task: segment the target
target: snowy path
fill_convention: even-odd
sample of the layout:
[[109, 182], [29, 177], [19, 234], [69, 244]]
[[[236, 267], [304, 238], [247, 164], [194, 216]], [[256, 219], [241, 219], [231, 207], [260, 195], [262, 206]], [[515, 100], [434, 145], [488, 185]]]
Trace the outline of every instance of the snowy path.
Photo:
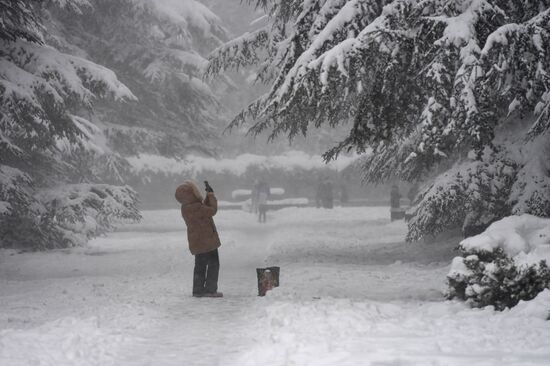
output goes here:
[[[386, 209], [366, 208], [339, 208], [334, 210], [288, 209], [270, 213], [268, 225], [258, 225], [248, 213], [222, 210], [216, 220], [222, 239], [220, 288], [225, 294], [224, 299], [197, 299], [190, 296], [193, 259], [188, 253], [182, 223], [177, 211], [146, 212], [144, 222], [92, 242], [88, 248], [51, 253], [17, 254], [7, 251], [0, 252], [0, 365], [192, 365], [550, 365], [550, 323], [544, 320], [550, 309], [550, 292], [542, 293], [536, 300], [501, 313], [485, 310], [470, 309], [460, 303], [443, 301], [444, 280], [453, 244], [406, 244], [402, 242], [406, 227], [401, 222], [389, 223]], [[281, 265], [281, 286], [262, 299], [256, 296], [255, 268], [263, 265]]]

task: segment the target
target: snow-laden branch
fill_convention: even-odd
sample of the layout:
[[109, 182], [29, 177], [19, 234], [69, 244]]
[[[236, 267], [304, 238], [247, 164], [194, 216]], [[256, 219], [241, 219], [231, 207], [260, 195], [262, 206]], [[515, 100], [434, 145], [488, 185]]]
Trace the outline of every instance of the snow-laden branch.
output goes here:
[[[427, 0], [393, 0], [385, 1], [349, 0], [303, 1], [264, 2], [273, 29], [281, 29], [279, 42], [273, 42], [274, 51], [255, 54], [263, 56], [258, 64], [271, 70], [271, 89], [237, 115], [229, 126], [247, 125], [251, 134], [269, 131], [271, 138], [284, 134], [291, 138], [299, 134], [307, 134], [312, 127], [349, 123], [350, 129], [347, 137], [323, 156], [329, 161], [342, 152], [355, 151], [366, 156], [362, 161], [366, 181], [379, 183], [389, 179], [417, 180], [456, 161], [463, 164], [460, 169], [451, 171], [449, 179], [438, 178], [436, 185], [423, 195], [410, 231], [410, 238], [416, 239], [438, 227], [437, 216], [446, 221], [442, 227], [458, 224], [469, 228], [477, 221], [482, 225], [499, 216], [521, 211], [550, 214], [549, 197], [542, 193], [547, 187], [548, 172], [539, 168], [536, 176], [530, 173], [532, 164], [518, 158], [516, 148], [522, 144], [532, 146], [539, 137], [547, 139], [550, 128], [550, 5], [547, 1]], [[515, 143], [503, 142], [500, 134], [511, 124], [520, 124], [522, 119], [526, 125], [517, 126], [520, 135]], [[455, 201], [457, 181], [466, 182], [460, 189], [461, 199]], [[452, 209], [453, 202], [467, 207]], [[494, 184], [483, 178], [493, 175]], [[460, 219], [451, 216], [462, 213]], [[289, 11], [281, 14], [282, 7]]]
[[[290, 137], [307, 132], [308, 126], [331, 125], [353, 121], [352, 136], [341, 144], [327, 157], [337, 155], [339, 151], [354, 148], [361, 152], [367, 145], [390, 139], [391, 143], [398, 143], [406, 135], [422, 129], [413, 155], [408, 154], [400, 168], [412, 171], [408, 165], [420, 160], [432, 162], [420, 165], [423, 171], [463, 146], [474, 147], [479, 151], [493, 140], [495, 128], [502, 117], [510, 113], [535, 113], [538, 117], [531, 130], [537, 135], [548, 129], [548, 104], [544, 93], [550, 86], [547, 68], [550, 63], [545, 49], [549, 47], [547, 10], [529, 2], [516, 9], [507, 2], [491, 2], [483, 0], [464, 0], [452, 2], [443, 0], [347, 1], [332, 0], [321, 2], [305, 0], [296, 12], [284, 42], [278, 45], [277, 55], [282, 55], [271, 90], [251, 104], [233, 120], [232, 126], [252, 121], [251, 134], [270, 129], [272, 138], [283, 133]], [[535, 56], [531, 63], [522, 61], [525, 51]], [[504, 113], [499, 107], [502, 101], [508, 108]], [[538, 87], [532, 88], [525, 83], [525, 78]], [[280, 24], [283, 20], [275, 17], [272, 24]], [[263, 63], [272, 64], [269, 56]], [[213, 58], [211, 66], [220, 60]]]
[[269, 41], [269, 31], [267, 26], [251, 33], [247, 33], [221, 46], [212, 52], [209, 58], [209, 63], [206, 72], [206, 76], [211, 76], [216, 75], [228, 69], [237, 69], [258, 63], [260, 59], [259, 53], [266, 47]]
[[90, 61], [82, 58], [62, 53], [51, 47], [22, 41], [15, 42], [3, 42], [0, 46], [2, 55], [1, 81], [4, 85], [3, 97], [8, 99], [10, 94], [14, 94], [32, 104], [36, 104], [38, 93], [45, 92], [53, 97], [56, 103], [63, 103], [64, 98], [75, 98], [85, 104], [90, 104], [95, 96], [111, 96], [117, 99], [137, 100], [137, 99], [127, 87], [120, 82], [113, 71]]

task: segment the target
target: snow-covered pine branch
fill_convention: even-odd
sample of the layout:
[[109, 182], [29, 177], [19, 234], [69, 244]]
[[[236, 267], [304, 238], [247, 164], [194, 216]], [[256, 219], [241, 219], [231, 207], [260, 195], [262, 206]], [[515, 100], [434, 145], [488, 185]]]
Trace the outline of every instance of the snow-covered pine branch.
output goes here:
[[[490, 2], [478, 0], [448, 1], [391, 1], [383, 8], [384, 2], [331, 0], [333, 1], [308, 1], [298, 6], [287, 28], [292, 30], [288, 38], [295, 41], [279, 44], [286, 49], [279, 78], [268, 95], [252, 106], [260, 124], [268, 124], [274, 132], [295, 133], [306, 129], [302, 124], [342, 123], [350, 120], [354, 121], [354, 138], [341, 147], [361, 147], [361, 143], [388, 140], [390, 132], [411, 133], [411, 124], [425, 126], [420, 114], [434, 101], [447, 108], [452, 107], [453, 113], [438, 130], [442, 136], [454, 135], [454, 145], [437, 148], [443, 155], [463, 144], [480, 144], [480, 149], [491, 139], [493, 126], [479, 123], [480, 119], [495, 118], [501, 115], [488, 100], [499, 91], [505, 91], [503, 84], [496, 91], [493, 83], [484, 83], [495, 74], [489, 72], [492, 67], [488, 60], [500, 57], [494, 49], [495, 40], [505, 24], [519, 22], [536, 33], [536, 37], [525, 35], [524, 49], [541, 50], [547, 43], [547, 32], [540, 25], [548, 24], [544, 12], [528, 13], [535, 4], [525, 3], [518, 9], [506, 2]], [[396, 112], [392, 115], [382, 106], [373, 105], [363, 111], [362, 104], [374, 103], [376, 98], [394, 95], [392, 109], [406, 108], [402, 113]], [[217, 59], [215, 53], [211, 61], [212, 72], [232, 66], [232, 60]], [[269, 11], [274, 25], [284, 21], [278, 11], [279, 2], [273, 2]], [[428, 80], [437, 78], [452, 90], [434, 90], [433, 83], [422, 83], [424, 77]], [[532, 65], [547, 65], [546, 54], [537, 51]], [[420, 105], [415, 108], [405, 105], [410, 99], [407, 94], [417, 94]], [[544, 103], [542, 91], [530, 92], [530, 99]], [[306, 22], [308, 9], [321, 9], [332, 11], [316, 11], [312, 21]], [[401, 124], [394, 127], [389, 121], [391, 117], [403, 117]], [[423, 146], [433, 153], [438, 142]], [[509, 105], [515, 98], [509, 91], [505, 97]], [[350, 100], [357, 107], [344, 112]], [[409, 87], [414, 80], [415, 89], [400, 86], [405, 82]], [[519, 51], [509, 56], [518, 61]], [[307, 34], [306, 41], [297, 42], [299, 34], [302, 38]], [[426, 155], [425, 151], [416, 151], [419, 156]], [[534, 73], [529, 73], [534, 78], [541, 78]]]
[[[102, 97], [119, 101], [136, 99], [133, 93], [118, 79], [113, 71], [83, 58], [61, 52], [43, 42], [47, 35], [38, 21], [39, 2], [27, 4], [21, 1], [10, 1], [10, 11], [2, 14], [2, 24], [6, 23], [11, 31], [5, 33], [0, 42], [0, 227], [1, 247], [12, 247], [49, 248], [83, 243], [82, 238], [88, 238], [112, 227], [113, 219], [119, 218], [138, 219], [136, 194], [129, 187], [100, 186], [96, 189], [93, 185], [72, 185], [65, 190], [58, 190], [57, 201], [62, 198], [79, 201], [79, 207], [73, 210], [74, 222], [96, 221], [93, 231], [82, 226], [80, 232], [76, 226], [70, 235], [62, 222], [54, 220], [51, 211], [51, 193], [51, 188], [71, 183], [79, 183], [92, 180], [94, 176], [78, 170], [75, 159], [93, 155], [96, 162], [107, 153], [93, 141], [99, 129], [76, 114], [92, 107], [93, 103]], [[59, 6], [86, 5], [86, 1], [57, 1]], [[115, 165], [110, 161], [106, 168], [109, 173]], [[34, 37], [29, 36], [29, 29], [37, 30]], [[11, 14], [14, 19], [6, 20], [5, 14]], [[99, 193], [93, 197], [89, 194], [95, 189]], [[5, 10], [6, 3], [2, 2], [0, 7]]]
[[251, 33], [247, 33], [221, 46], [212, 52], [206, 73], [208, 75], [214, 75], [231, 68], [237, 70], [242, 67], [257, 64], [260, 60], [259, 51], [265, 47], [269, 40], [269, 30], [266, 28], [262, 28]]
[[[396, 177], [406, 180], [424, 179], [435, 168], [454, 163], [481, 164], [488, 150], [500, 156], [492, 164], [509, 161], [518, 167], [506, 191], [512, 195], [511, 187], [521, 187], [520, 192], [542, 192], [550, 173], [540, 168], [535, 190], [519, 172], [528, 167], [515, 152], [521, 144], [531, 145], [537, 137], [548, 140], [550, 124], [550, 54], [550, 5], [549, 1], [418, 0], [369, 1], [365, 0], [293, 1], [253, 2], [266, 9], [272, 28], [285, 30], [284, 40], [276, 44], [277, 52], [255, 52], [265, 56], [258, 64], [273, 64], [273, 54], [284, 55], [277, 63], [277, 76], [270, 80], [273, 88], [236, 116], [231, 126], [252, 122], [249, 132], [256, 134], [268, 129], [272, 136], [306, 134], [310, 128], [328, 125], [350, 124], [349, 136], [325, 154], [327, 160], [337, 157], [339, 153], [353, 151], [368, 153], [363, 161], [366, 181], [381, 182]], [[435, 194], [448, 194], [454, 186], [435, 182], [437, 187], [418, 202], [419, 208], [410, 237], [415, 238], [432, 232], [424, 216], [433, 214], [429, 197]], [[501, 198], [509, 203], [501, 214], [511, 213], [511, 208], [530, 199], [540, 202], [535, 206], [522, 205], [523, 209], [514, 211], [549, 215], [546, 193], [528, 194], [529, 199], [522, 199], [520, 193]], [[510, 123], [523, 119], [531, 124], [518, 131], [528, 140], [502, 148], [498, 136]], [[214, 54], [210, 61], [214, 71], [222, 71], [233, 66], [232, 60]], [[476, 216], [479, 210], [472, 206], [472, 211], [463, 215]], [[494, 207], [483, 207], [492, 216]], [[456, 221], [463, 227], [465, 216]], [[439, 219], [453, 221], [449, 216]]]
[[0, 12], [2, 20], [0, 23], [0, 40], [14, 41], [18, 39], [23, 39], [32, 42], [36, 42], [40, 43], [42, 41], [41, 30], [41, 25], [36, 15], [33, 11], [32, 4], [24, 1], [18, 1], [2, 0], [0, 3]]
[[41, 191], [38, 197], [44, 204], [44, 209], [38, 218], [38, 227], [52, 227], [48, 238], [40, 240], [41, 249], [49, 249], [53, 247], [68, 247], [85, 244], [87, 240], [112, 230], [118, 224], [126, 222], [138, 221], [141, 217], [137, 208], [138, 197], [135, 191], [128, 186], [114, 186], [102, 184], [72, 184]]
[[415, 241], [427, 236], [435, 236], [447, 230], [459, 227], [468, 236], [480, 233], [489, 223], [502, 218], [510, 213], [510, 203], [508, 199], [514, 181], [518, 171], [518, 167], [516, 163], [505, 158], [500, 154], [487, 152], [484, 156], [482, 161], [472, 160], [460, 163], [435, 178], [434, 182], [423, 189], [416, 198], [418, 203], [412, 211], [413, 215], [409, 222], [408, 240]]
[[17, 209], [17, 205], [29, 206], [32, 202], [32, 198], [30, 190], [28, 187], [32, 184], [32, 178], [18, 169], [4, 165], [0, 165], [0, 218], [11, 214]]
[[426, 236], [434, 236], [448, 229], [460, 227], [465, 236], [477, 235], [489, 224], [506, 216], [512, 215], [531, 214], [547, 218], [550, 211], [550, 140], [547, 135], [543, 135], [526, 145], [523, 136], [509, 139], [498, 147], [498, 152], [487, 147], [480, 159], [475, 159], [474, 154], [470, 154], [470, 159], [459, 163], [438, 176], [418, 194], [416, 205], [411, 212], [413, 216], [408, 223], [409, 227], [408, 240], [418, 240]]
[[[227, 36], [219, 18], [204, 5], [194, 0], [122, 0], [115, 2], [103, 0], [87, 0], [90, 6], [82, 6], [75, 12], [72, 8], [49, 2], [43, 11], [46, 28], [54, 31], [45, 37], [48, 43], [65, 52], [82, 56], [102, 64], [117, 73], [123, 82], [127, 84], [140, 101], [128, 109], [126, 104], [105, 102], [95, 103], [98, 123], [115, 124], [122, 128], [129, 126], [149, 129], [152, 134], [161, 133], [174, 137], [178, 142], [175, 146], [166, 146], [169, 151], [176, 150], [175, 155], [183, 155], [193, 150], [195, 146], [201, 145], [211, 153], [215, 149], [214, 132], [217, 122], [221, 119], [219, 99], [221, 92], [226, 86], [226, 82], [208, 83], [201, 79], [207, 63], [205, 55], [220, 45]], [[140, 140], [126, 141], [139, 148]]]

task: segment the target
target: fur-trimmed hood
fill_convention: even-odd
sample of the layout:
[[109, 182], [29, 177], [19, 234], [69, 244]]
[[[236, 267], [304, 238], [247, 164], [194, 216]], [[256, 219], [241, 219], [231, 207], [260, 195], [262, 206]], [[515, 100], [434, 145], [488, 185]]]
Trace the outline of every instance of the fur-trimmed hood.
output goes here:
[[203, 197], [196, 183], [190, 180], [188, 180], [176, 188], [175, 197], [180, 204], [184, 205], [203, 201]]

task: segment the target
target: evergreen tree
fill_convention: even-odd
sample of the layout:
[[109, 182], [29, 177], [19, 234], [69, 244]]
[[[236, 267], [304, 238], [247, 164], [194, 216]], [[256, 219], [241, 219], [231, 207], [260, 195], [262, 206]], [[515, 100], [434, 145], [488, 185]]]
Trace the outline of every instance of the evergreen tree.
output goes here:
[[[208, 75], [216, 75], [226, 70], [257, 65], [259, 81], [269, 84], [271, 89], [243, 110], [232, 122], [233, 127], [252, 121], [251, 132], [256, 134], [268, 129], [272, 138], [284, 133], [291, 138], [306, 133], [313, 126], [350, 124], [349, 136], [325, 154], [327, 160], [337, 157], [338, 153], [354, 150], [365, 155], [363, 165], [366, 181], [379, 183], [395, 177], [409, 181], [425, 179], [442, 167], [457, 164], [433, 180], [420, 196], [409, 224], [409, 239], [414, 240], [459, 224], [467, 233], [471, 227], [483, 226], [507, 214], [525, 212], [550, 216], [550, 170], [547, 165], [550, 122], [550, 53], [550, 0], [514, 1], [452, 0], [258, 0], [249, 2], [263, 9], [270, 19], [269, 25], [253, 33], [248, 33], [218, 48], [210, 57]], [[484, 172], [489, 172], [499, 181], [485, 184]], [[505, 138], [512, 125], [515, 129], [515, 138]]]
[[[112, 71], [83, 58], [63, 53], [45, 43], [47, 36], [39, 16], [43, 1], [0, 1], [1, 20], [0, 39], [0, 247], [25, 247], [42, 249], [75, 245], [112, 228], [116, 220], [136, 220], [140, 217], [136, 207], [137, 195], [130, 187], [93, 184], [89, 175], [79, 174], [74, 161], [82, 154], [97, 148], [91, 138], [94, 125], [77, 114], [91, 109], [94, 102], [103, 98], [111, 98], [120, 102], [136, 99], [131, 91], [119, 81]], [[78, 8], [85, 0], [62, 1]]]
[[114, 2], [106, 0], [88, 0], [79, 4], [78, 11], [62, 2], [49, 3], [44, 12], [45, 24], [51, 33], [47, 40], [60, 49], [72, 54], [80, 54], [115, 71], [122, 82], [129, 86], [140, 102], [130, 106], [104, 101], [95, 105], [93, 123], [100, 128], [107, 139], [108, 148], [122, 157], [142, 152], [180, 158], [193, 151], [213, 155], [216, 146], [215, 139], [218, 121], [218, 99], [211, 87], [202, 81], [202, 75], [207, 62], [204, 56], [222, 43], [225, 32], [218, 17], [203, 5], [193, 0], [123, 0]]

